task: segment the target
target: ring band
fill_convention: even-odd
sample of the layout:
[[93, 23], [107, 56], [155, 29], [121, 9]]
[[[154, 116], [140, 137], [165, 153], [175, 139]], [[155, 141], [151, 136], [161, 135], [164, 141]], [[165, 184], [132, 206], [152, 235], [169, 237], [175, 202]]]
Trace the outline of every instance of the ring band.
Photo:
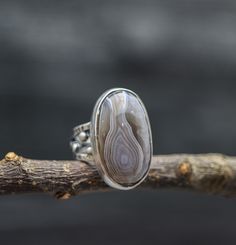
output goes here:
[[108, 185], [114, 188], [124, 190], [132, 189], [141, 183], [147, 175], [150, 167], [153, 150], [151, 128], [147, 112], [140, 98], [133, 91], [122, 88], [116, 88], [107, 91], [99, 98], [94, 108], [91, 122], [86, 123], [78, 126], [73, 129], [73, 136], [70, 144], [76, 159], [95, 165], [98, 169], [101, 176]]
[[87, 162], [91, 164], [93, 164], [94, 159], [93, 159], [91, 142], [90, 133], [90, 127], [91, 123], [89, 122], [78, 126], [73, 129], [73, 135], [72, 139], [70, 143], [71, 147], [76, 159], [79, 160]]

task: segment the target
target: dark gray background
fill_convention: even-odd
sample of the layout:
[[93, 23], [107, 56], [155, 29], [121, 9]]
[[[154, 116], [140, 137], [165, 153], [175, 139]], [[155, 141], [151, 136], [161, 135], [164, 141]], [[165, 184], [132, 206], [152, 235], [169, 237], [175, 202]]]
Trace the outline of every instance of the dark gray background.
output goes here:
[[[0, 145], [1, 158], [7, 151], [14, 151], [23, 156], [42, 159], [72, 159], [68, 144], [72, 126], [89, 121], [94, 103], [104, 90], [114, 87], [127, 87], [138, 93], [143, 100], [148, 110], [152, 125], [155, 154], [216, 152], [235, 155], [236, 93], [236, 2], [224, 0], [170, 0], [160, 1], [142, 0], [58, 1], [14, 0], [16, 1], [0, 1]], [[65, 202], [58, 201], [46, 195], [27, 195], [0, 197], [0, 244], [59, 244], [200, 244], [235, 244], [236, 236], [236, 200], [194, 193], [166, 190], [145, 192], [137, 191], [102, 193], [79, 196]]]

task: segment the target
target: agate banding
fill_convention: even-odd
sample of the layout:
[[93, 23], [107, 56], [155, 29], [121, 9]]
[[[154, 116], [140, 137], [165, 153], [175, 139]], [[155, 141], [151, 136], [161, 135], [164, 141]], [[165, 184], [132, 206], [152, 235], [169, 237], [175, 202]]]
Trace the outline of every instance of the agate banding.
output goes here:
[[142, 102], [134, 92], [126, 89], [112, 89], [103, 94], [98, 101], [94, 109], [90, 131], [91, 133], [91, 139], [94, 157], [95, 162], [105, 182], [111, 186], [120, 189], [129, 189], [133, 188], [142, 182], [146, 176], [150, 167], [152, 155], [152, 138], [150, 124], [146, 110]]

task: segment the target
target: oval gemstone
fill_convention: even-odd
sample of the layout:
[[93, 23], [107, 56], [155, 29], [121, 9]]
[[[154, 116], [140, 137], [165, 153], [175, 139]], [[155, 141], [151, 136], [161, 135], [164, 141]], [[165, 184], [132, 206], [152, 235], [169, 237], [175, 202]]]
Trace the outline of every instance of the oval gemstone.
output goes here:
[[120, 189], [129, 189], [136, 186], [138, 184], [145, 178], [149, 169], [152, 155], [152, 139], [150, 126], [148, 116], [145, 108], [142, 102], [134, 92], [124, 89], [114, 89], [105, 93], [98, 101], [95, 107], [91, 124], [92, 140], [95, 161], [99, 168], [106, 183], [113, 187]]

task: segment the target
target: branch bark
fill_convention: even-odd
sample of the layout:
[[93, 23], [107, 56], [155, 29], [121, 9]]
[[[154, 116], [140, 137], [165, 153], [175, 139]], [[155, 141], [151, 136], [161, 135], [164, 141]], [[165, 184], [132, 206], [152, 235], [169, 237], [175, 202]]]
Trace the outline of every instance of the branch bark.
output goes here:
[[[72, 196], [81, 193], [97, 191], [106, 191], [111, 190], [103, 181], [95, 168], [80, 161], [73, 161], [35, 160], [29, 159], [19, 156], [12, 152], [6, 155], [4, 159], [0, 161], [0, 194], [8, 194], [34, 192], [41, 192], [54, 194], [58, 198], [63, 199], [67, 199]], [[163, 188], [174, 188], [187, 189], [228, 196], [236, 196], [236, 157], [231, 157], [219, 154], [200, 154], [196, 155], [186, 154], [173, 154], [171, 155], [162, 155], [154, 156], [151, 165], [151, 169], [147, 178], [140, 186], [140, 188], [150, 188], [154, 189]]]

